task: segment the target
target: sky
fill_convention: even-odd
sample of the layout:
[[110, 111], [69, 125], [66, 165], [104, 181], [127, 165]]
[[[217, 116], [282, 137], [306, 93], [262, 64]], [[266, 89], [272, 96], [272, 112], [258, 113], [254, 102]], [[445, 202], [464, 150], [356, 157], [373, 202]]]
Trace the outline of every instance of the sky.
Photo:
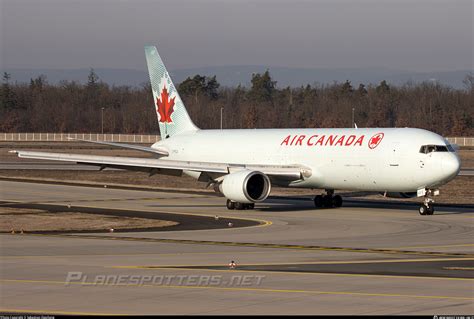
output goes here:
[[233, 65], [265, 65], [305, 68], [384, 68], [414, 72], [447, 71], [473, 69], [474, 1], [470, 0], [296, 0], [219, 0], [175, 0], [167, 1], [135, 0], [131, 1], [91, 0], [0, 0], [0, 68], [51, 68], [55, 69], [94, 68], [111, 68], [146, 69], [143, 45], [155, 44], [169, 69]]

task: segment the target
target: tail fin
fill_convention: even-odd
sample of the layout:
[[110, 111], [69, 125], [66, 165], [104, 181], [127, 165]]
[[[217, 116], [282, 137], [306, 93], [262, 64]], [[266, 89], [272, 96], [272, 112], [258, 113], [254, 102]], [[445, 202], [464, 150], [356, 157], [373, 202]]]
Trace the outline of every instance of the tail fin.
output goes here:
[[198, 130], [190, 118], [182, 101], [157, 51], [156, 47], [152, 46], [145, 46], [145, 52], [155, 105], [162, 139], [168, 138], [175, 134], [186, 131]]

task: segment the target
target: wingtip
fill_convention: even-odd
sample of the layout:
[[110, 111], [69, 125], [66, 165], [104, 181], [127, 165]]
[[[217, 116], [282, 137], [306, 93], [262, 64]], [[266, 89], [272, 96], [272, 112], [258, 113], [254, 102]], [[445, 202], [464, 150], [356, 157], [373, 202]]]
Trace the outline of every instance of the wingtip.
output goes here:
[[17, 154], [20, 153], [16, 150], [10, 150], [9, 153]]

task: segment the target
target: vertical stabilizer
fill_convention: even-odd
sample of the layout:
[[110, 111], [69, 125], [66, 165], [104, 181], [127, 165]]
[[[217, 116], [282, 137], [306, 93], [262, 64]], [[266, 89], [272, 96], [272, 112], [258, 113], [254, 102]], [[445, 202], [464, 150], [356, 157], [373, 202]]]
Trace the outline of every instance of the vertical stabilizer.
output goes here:
[[161, 59], [155, 46], [145, 46], [145, 52], [153, 95], [154, 104], [158, 119], [161, 137], [163, 139], [170, 137], [181, 132], [198, 130], [190, 118], [184, 105]]

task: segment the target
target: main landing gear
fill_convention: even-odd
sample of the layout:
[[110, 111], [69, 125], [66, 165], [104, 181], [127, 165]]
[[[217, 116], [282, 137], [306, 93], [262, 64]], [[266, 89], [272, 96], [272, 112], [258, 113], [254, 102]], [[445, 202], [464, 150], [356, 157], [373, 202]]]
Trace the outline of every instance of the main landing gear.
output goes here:
[[434, 213], [434, 204], [433, 206], [434, 200], [430, 197], [433, 196], [439, 195], [439, 190], [435, 190], [427, 189], [425, 194], [424, 197], [424, 201], [420, 207], [419, 208], [419, 214], [422, 215], [433, 215]]
[[315, 206], [319, 208], [323, 207], [328, 208], [337, 207], [341, 207], [343, 203], [343, 198], [339, 195], [334, 195], [334, 190], [326, 190], [326, 195], [319, 195], [315, 196], [314, 201]]
[[229, 210], [239, 210], [254, 209], [255, 205], [254, 203], [243, 203], [231, 201], [230, 199], [227, 199], [226, 206]]

